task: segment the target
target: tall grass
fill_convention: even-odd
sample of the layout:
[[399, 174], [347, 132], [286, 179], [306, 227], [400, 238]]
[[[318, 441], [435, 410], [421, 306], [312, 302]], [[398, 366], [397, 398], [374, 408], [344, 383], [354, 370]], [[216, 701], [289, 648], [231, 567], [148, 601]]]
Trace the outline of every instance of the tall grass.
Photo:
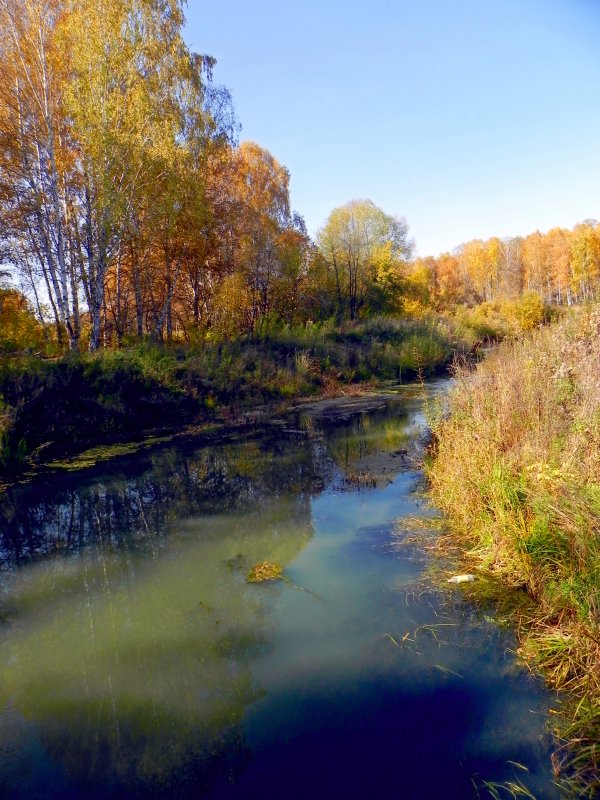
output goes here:
[[556, 774], [581, 797], [596, 797], [600, 787], [600, 312], [597, 308], [537, 332], [519, 341], [506, 342], [473, 372], [460, 370], [451, 396], [449, 415], [434, 422], [434, 451], [428, 470], [434, 501], [447, 513], [454, 537], [463, 544], [466, 560], [471, 566], [494, 573], [510, 586], [523, 588], [535, 601], [534, 607], [518, 617], [522, 656], [533, 667], [542, 671], [551, 685], [565, 693], [564, 713], [556, 732], [566, 743], [555, 759]]

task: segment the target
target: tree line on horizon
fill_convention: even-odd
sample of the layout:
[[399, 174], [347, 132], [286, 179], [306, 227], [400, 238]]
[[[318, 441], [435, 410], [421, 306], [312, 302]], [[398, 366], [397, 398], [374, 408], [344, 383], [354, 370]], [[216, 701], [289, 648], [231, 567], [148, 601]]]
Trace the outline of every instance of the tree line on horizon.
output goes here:
[[422, 299], [429, 297], [442, 306], [449, 307], [461, 304], [473, 305], [517, 298], [528, 292], [534, 292], [548, 305], [571, 305], [594, 299], [600, 287], [600, 224], [595, 220], [586, 220], [570, 230], [558, 226], [545, 233], [537, 231], [524, 237], [491, 238], [485, 241], [473, 239], [450, 252], [436, 257], [417, 258], [411, 265], [410, 272], [414, 293]]
[[524, 238], [468, 242], [451, 255], [414, 260], [406, 220], [385, 213], [369, 200], [354, 200], [334, 210], [313, 242], [301, 217], [290, 208], [289, 171], [258, 143], [237, 141], [239, 129], [228, 90], [213, 80], [214, 58], [191, 52], [183, 40], [183, 1], [175, 0], [0, 0], [0, 63], [4, 80], [0, 86], [0, 264], [16, 279], [21, 291], [5, 288], [0, 291], [0, 320], [16, 329], [34, 314], [61, 351], [118, 346], [143, 337], [164, 341], [252, 335], [278, 324], [295, 325], [334, 317], [353, 319], [371, 313], [407, 313], [421, 307], [448, 308], [536, 291], [546, 302], [572, 303], [594, 296], [600, 276], [600, 230], [589, 221], [569, 232], [560, 229]]

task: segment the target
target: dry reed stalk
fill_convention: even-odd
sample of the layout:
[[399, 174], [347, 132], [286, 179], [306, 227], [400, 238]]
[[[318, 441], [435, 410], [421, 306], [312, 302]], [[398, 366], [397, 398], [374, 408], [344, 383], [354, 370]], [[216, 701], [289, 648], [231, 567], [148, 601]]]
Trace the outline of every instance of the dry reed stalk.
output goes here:
[[504, 344], [474, 371], [460, 369], [450, 402], [450, 414], [434, 423], [435, 440], [428, 472], [434, 502], [447, 514], [453, 542], [460, 542], [470, 567], [489, 572], [510, 586], [523, 588], [536, 603], [513, 614], [521, 640], [520, 654], [531, 667], [544, 673], [552, 686], [564, 693], [563, 716], [555, 731], [569, 742], [557, 760], [566, 787], [575, 790], [582, 797], [593, 797], [600, 787], [600, 753], [596, 744], [600, 739], [600, 309], [574, 316], [521, 340]]

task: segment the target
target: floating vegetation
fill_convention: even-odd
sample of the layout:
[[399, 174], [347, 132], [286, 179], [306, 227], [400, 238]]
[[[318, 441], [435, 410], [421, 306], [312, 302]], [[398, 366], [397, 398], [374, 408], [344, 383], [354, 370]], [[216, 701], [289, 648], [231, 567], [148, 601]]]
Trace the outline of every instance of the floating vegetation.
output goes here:
[[[511, 798], [518, 800], [518, 798], [527, 798], [530, 800], [536, 800], [536, 796], [531, 792], [515, 774], [515, 780], [511, 780], [504, 782], [493, 782], [482, 780], [477, 776], [472, 777], [472, 782], [476, 793], [475, 797], [483, 800], [484, 796], [497, 800], [501, 800]], [[506, 763], [524, 772], [528, 773], [529, 769], [525, 766], [517, 762], [511, 760]], [[485, 790], [485, 795], [480, 794]]]
[[440, 516], [404, 516], [394, 521], [395, 529], [398, 533], [415, 531], [420, 530], [429, 532], [434, 531], [441, 532], [445, 530], [446, 522], [444, 518]]
[[456, 573], [461, 566], [461, 552], [458, 546], [448, 548], [443, 543], [446, 538], [445, 531], [446, 520], [441, 516], [406, 516], [395, 520], [389, 543], [390, 549], [402, 552], [402, 557], [421, 563], [423, 567], [419, 589], [433, 590], [438, 593], [449, 588], [444, 585], [449, 574]]
[[460, 679], [464, 679], [464, 676], [440, 664], [433, 664], [432, 667], [443, 673], [452, 675]]
[[377, 488], [377, 477], [372, 473], [368, 471], [360, 472], [350, 473], [344, 477], [344, 483], [348, 485], [356, 486], [364, 488]]
[[83, 469], [94, 466], [99, 463], [110, 460], [117, 457], [133, 455], [143, 450], [171, 441], [176, 436], [172, 435], [148, 437], [140, 441], [135, 442], [115, 443], [98, 446], [87, 450], [71, 458], [52, 461], [46, 466], [51, 469], [69, 472]]
[[278, 564], [266, 561], [254, 565], [249, 572], [246, 579], [248, 583], [260, 583], [270, 581], [283, 580], [282, 567]]
[[247, 567], [248, 563], [247, 559], [239, 552], [237, 555], [226, 560], [225, 564], [231, 572], [240, 572], [244, 571]]

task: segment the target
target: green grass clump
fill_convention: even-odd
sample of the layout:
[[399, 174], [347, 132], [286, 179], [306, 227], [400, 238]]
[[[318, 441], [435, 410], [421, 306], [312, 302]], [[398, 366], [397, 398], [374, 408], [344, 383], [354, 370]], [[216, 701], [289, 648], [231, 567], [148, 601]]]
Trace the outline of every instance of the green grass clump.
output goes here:
[[600, 309], [583, 312], [518, 341], [505, 342], [473, 372], [460, 371], [450, 399], [450, 413], [434, 421], [434, 443], [428, 471], [434, 501], [448, 516], [454, 538], [462, 543], [468, 564], [526, 592], [535, 602], [515, 615], [521, 639], [521, 654], [532, 667], [542, 671], [551, 685], [564, 693], [563, 715], [556, 733], [567, 742], [554, 766], [566, 784], [577, 787], [578, 797], [594, 797], [600, 784], [600, 607]]

